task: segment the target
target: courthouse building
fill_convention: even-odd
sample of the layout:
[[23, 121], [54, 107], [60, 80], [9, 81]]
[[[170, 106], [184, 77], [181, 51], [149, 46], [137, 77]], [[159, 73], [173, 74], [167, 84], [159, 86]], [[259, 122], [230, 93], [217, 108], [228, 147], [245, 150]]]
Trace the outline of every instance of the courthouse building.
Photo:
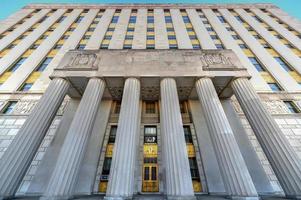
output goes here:
[[30, 4], [0, 22], [0, 199], [111, 199], [162, 199], [179, 200], [232, 198], [253, 200], [265, 198], [301, 199], [301, 22], [290, 16], [276, 6], [269, 4], [189, 4], [185, 5], [177, 4]]

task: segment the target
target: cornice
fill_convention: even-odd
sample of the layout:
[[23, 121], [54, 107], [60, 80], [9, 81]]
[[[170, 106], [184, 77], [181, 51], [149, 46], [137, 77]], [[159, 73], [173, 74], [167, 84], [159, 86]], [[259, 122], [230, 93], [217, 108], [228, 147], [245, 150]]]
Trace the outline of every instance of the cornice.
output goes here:
[[34, 4], [29, 4], [23, 8], [28, 9], [44, 9], [48, 8], [53, 9], [63, 9], [61, 8], [74, 9], [78, 8], [85, 9], [105, 9], [112, 8], [116, 9], [133, 8], [137, 9], [142, 8], [162, 8], [166, 9], [171, 8], [177, 8], [186, 9], [190, 8], [197, 9], [219, 9], [224, 8], [228, 9], [247, 8], [263, 8], [267, 9], [274, 8], [279, 8], [273, 4], [266, 3], [248, 4], [50, 4], [36, 3]]

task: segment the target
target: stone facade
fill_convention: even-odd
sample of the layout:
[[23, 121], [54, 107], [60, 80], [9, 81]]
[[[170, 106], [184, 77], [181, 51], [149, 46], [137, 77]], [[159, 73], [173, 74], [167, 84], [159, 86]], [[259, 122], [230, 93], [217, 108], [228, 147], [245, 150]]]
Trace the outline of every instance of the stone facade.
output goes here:
[[55, 5], [30, 4], [0, 23], [0, 170], [0, 199], [17, 198], [63, 199], [84, 198], [126, 199], [137, 198], [196, 199], [199, 195], [235, 199], [258, 199], [263, 196], [301, 199], [301, 87], [301, 48], [301, 23], [271, 4], [241, 4], [218, 5], [210, 4], [198, 5], [148, 4], [127, 5], [77, 4]]

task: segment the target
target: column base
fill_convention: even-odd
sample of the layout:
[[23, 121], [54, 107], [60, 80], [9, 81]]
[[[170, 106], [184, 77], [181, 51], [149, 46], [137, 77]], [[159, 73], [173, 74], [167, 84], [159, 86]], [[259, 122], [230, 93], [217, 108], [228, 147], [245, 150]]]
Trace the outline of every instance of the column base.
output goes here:
[[168, 194], [167, 199], [168, 200], [196, 200], [196, 197], [194, 196], [169, 196]]
[[131, 200], [134, 198], [130, 197], [118, 196], [106, 196], [105, 195], [104, 200]]
[[294, 199], [301, 200], [301, 195], [286, 195], [286, 198], [290, 199]]
[[235, 200], [260, 200], [260, 197], [249, 197], [235, 196], [231, 196], [230, 199]]
[[41, 200], [66, 200], [73, 199], [73, 196], [42, 196], [38, 199]]

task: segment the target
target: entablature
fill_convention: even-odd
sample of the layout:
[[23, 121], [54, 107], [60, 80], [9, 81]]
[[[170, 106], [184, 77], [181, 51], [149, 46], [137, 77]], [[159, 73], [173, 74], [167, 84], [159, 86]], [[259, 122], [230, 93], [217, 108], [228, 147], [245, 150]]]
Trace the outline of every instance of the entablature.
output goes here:
[[104, 79], [107, 84], [107, 91], [103, 97], [117, 99], [121, 98], [123, 88], [124, 80], [129, 77], [134, 77], [140, 79], [143, 99], [159, 99], [160, 79], [168, 77], [172, 77], [177, 81], [178, 91], [180, 99], [193, 98], [198, 98], [194, 89], [194, 84], [197, 79], [203, 77], [211, 77], [218, 93], [222, 97], [228, 97], [233, 95], [229, 85], [232, 80], [239, 77], [251, 77], [232, 50], [174, 50], [148, 50], [74, 50], [67, 52], [62, 60], [51, 76], [51, 78], [58, 77], [64, 78], [70, 81], [74, 89], [70, 92], [70, 96], [81, 96], [85, 88], [88, 79], [92, 77], [98, 77]]

